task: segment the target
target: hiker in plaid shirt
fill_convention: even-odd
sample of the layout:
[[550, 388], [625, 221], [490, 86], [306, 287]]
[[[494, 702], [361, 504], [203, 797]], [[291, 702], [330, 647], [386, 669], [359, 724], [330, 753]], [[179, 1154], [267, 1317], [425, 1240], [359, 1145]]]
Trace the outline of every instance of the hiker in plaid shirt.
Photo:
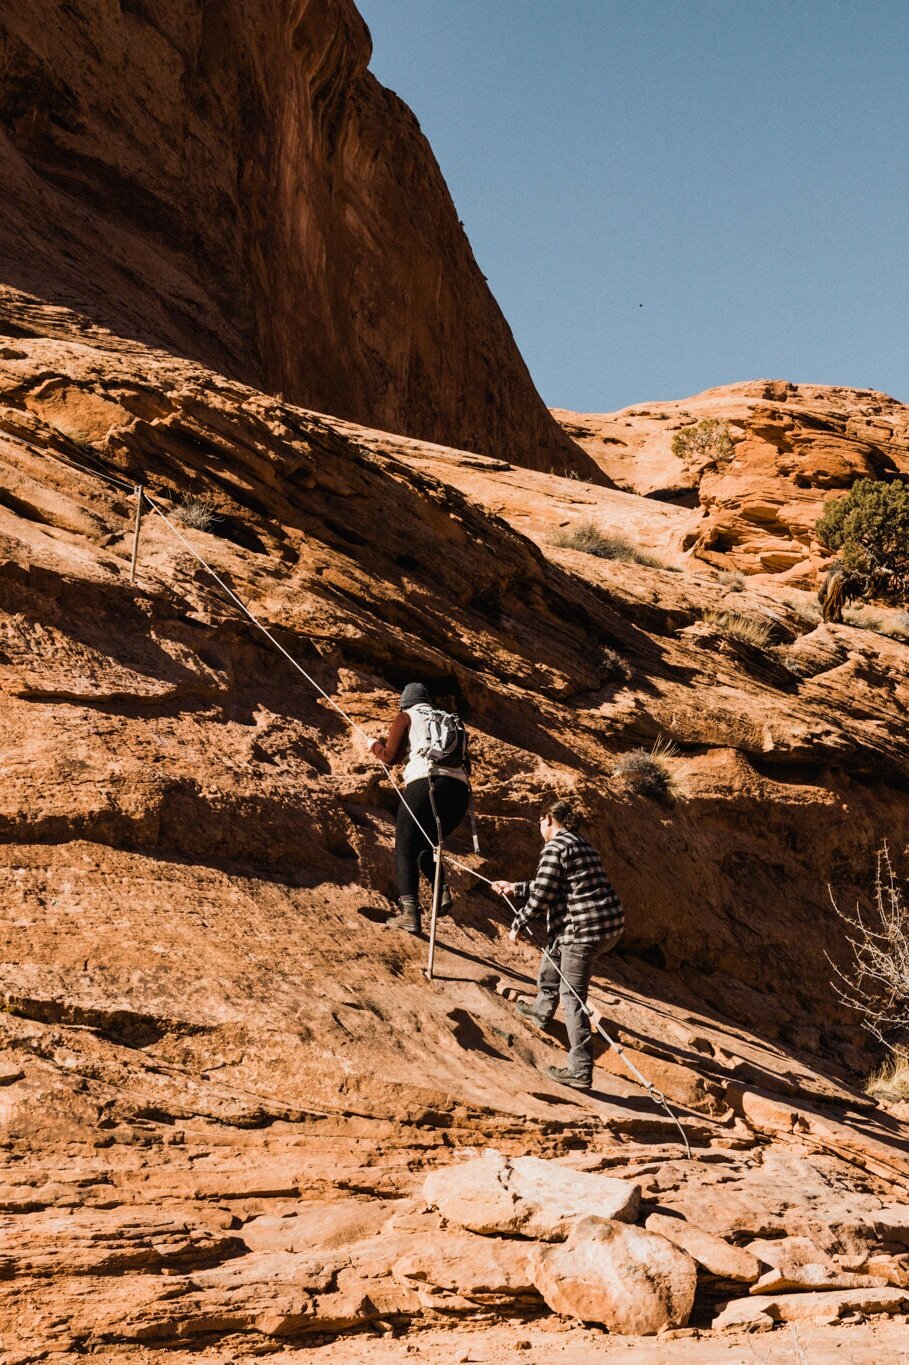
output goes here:
[[589, 1089], [592, 1081], [593, 1055], [592, 1037], [586, 1005], [590, 979], [597, 958], [615, 946], [624, 928], [624, 911], [606, 875], [599, 854], [578, 831], [581, 822], [578, 812], [565, 800], [550, 805], [539, 819], [544, 845], [535, 877], [530, 882], [493, 882], [493, 889], [520, 904], [509, 935], [513, 942], [529, 921], [546, 914], [547, 942], [539, 971], [536, 1000], [531, 1004], [520, 1000], [516, 1007], [523, 1018], [546, 1033], [561, 999], [569, 1040], [568, 1066], [547, 1068], [551, 1078], [577, 1089]]

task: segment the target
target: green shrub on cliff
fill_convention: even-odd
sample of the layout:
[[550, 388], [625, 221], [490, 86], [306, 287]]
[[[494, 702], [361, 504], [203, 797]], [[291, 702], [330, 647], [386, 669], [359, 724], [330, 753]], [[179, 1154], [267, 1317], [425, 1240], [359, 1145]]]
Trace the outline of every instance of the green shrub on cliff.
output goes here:
[[854, 595], [879, 598], [897, 604], [909, 601], [909, 483], [861, 479], [843, 496], [828, 500], [816, 527], [816, 536], [825, 547], [837, 553], [842, 568], [857, 590]]
[[734, 444], [729, 425], [717, 419], [704, 419], [695, 425], [686, 427], [675, 433], [672, 440], [672, 453], [682, 460], [687, 474], [700, 473], [728, 462], [734, 452]]

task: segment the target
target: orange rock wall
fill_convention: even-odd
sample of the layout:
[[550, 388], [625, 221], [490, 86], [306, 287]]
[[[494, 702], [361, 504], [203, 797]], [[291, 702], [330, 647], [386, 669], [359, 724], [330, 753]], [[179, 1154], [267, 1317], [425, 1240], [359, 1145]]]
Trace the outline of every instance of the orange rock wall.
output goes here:
[[262, 0], [256, 5], [204, 0], [7, 0], [0, 15], [0, 167], [8, 201], [0, 227], [2, 282], [76, 310], [113, 331], [170, 348], [300, 404], [383, 428], [503, 456], [532, 467], [594, 467], [547, 413], [475, 260], [430, 147], [410, 110], [367, 71], [372, 47], [367, 29], [350, 0]]

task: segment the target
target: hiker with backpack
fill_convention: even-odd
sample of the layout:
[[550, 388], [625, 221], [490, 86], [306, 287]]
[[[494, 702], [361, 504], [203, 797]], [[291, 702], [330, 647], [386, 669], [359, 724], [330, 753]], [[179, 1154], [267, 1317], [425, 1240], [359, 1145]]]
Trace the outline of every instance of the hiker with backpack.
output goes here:
[[[434, 877], [434, 846], [458, 827], [470, 806], [469, 767], [466, 730], [460, 718], [453, 712], [435, 709], [428, 689], [421, 683], [410, 683], [402, 690], [398, 711], [385, 741], [374, 740], [368, 745], [372, 753], [389, 767], [403, 761], [404, 800], [398, 807], [395, 846], [399, 912], [387, 921], [387, 925], [418, 936], [422, 929], [419, 895], [420, 872], [432, 885]], [[439, 914], [448, 914], [453, 900], [449, 886], [443, 881]]]
[[605, 872], [600, 856], [579, 830], [582, 822], [579, 812], [565, 799], [548, 804], [540, 818], [540, 830], [544, 843], [536, 874], [530, 882], [493, 881], [492, 889], [519, 905], [508, 937], [513, 941], [536, 918], [546, 915], [547, 943], [540, 965], [535, 1002], [518, 1001], [516, 1011], [526, 1021], [546, 1034], [561, 1000], [569, 1041], [568, 1066], [547, 1068], [550, 1078], [574, 1089], [588, 1090], [592, 1084], [593, 1042], [586, 1005], [591, 975], [598, 958], [616, 945], [623, 933], [625, 912]]

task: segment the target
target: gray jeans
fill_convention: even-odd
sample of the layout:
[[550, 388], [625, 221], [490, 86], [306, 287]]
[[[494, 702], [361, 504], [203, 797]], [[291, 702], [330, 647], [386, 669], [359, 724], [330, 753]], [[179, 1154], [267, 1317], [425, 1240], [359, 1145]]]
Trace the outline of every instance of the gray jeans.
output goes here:
[[539, 1019], [546, 1022], [552, 1019], [561, 1000], [569, 1041], [568, 1071], [590, 1082], [593, 1066], [593, 1042], [589, 1019], [583, 1007], [586, 1003], [591, 976], [598, 958], [613, 948], [622, 936], [620, 931], [594, 944], [558, 944], [548, 950], [563, 975], [563, 981], [550, 957], [544, 953], [540, 966], [534, 1012]]

